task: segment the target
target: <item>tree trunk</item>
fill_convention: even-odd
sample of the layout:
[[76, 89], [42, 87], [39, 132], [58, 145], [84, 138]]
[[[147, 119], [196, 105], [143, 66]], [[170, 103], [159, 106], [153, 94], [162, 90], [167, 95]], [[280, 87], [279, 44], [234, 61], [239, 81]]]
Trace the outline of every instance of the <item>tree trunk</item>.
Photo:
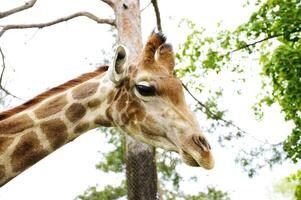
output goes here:
[[[157, 193], [157, 175], [155, 157], [155, 152], [154, 148], [146, 144], [140, 142], [134, 139], [127, 135], [126, 141], [127, 175], [127, 180], [128, 200], [152, 200], [156, 199]], [[129, 52], [129, 60], [132, 60], [136, 58], [142, 50], [141, 22], [140, 13], [139, 0], [115, 0], [113, 8], [115, 13], [117, 30], [118, 30], [118, 35], [119, 43], [124, 45], [128, 48]]]

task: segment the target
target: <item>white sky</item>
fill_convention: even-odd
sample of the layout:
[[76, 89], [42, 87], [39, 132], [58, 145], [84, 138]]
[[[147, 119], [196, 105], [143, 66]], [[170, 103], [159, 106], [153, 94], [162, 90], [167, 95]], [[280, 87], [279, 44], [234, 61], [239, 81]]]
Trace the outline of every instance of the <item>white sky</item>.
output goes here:
[[[9, 70], [6, 77], [7, 87], [14, 94], [24, 99], [28, 99], [45, 90], [91, 70], [104, 59], [101, 50], [103, 49], [109, 54], [113, 53], [111, 48], [112, 38], [107, 25], [99, 25], [92, 21], [84, 18], [78, 18], [71, 21], [40, 30], [28, 30], [8, 31], [0, 40], [0, 44], [6, 56], [6, 60]], [[104, 135], [91, 131], [55, 152], [4, 186], [0, 190], [0, 199], [6, 200], [27, 199], [35, 200], [72, 199], [89, 187], [97, 184], [101, 185], [118, 182], [120, 177], [101, 173], [100, 171], [95, 169], [95, 164], [101, 159], [98, 152], [108, 148], [104, 142]], [[198, 175], [201, 180], [192, 187], [187, 181], [182, 186], [185, 191], [193, 193], [198, 189], [204, 188], [208, 185], [212, 185], [231, 193], [231, 199], [259, 200], [273, 199], [271, 193], [272, 182], [294, 171], [297, 167], [287, 163], [281, 166], [276, 166], [273, 171], [266, 169], [253, 179], [249, 179], [242, 171], [240, 167], [235, 165], [233, 151], [221, 148], [215, 144], [216, 168], [210, 171], [180, 165], [178, 169], [187, 175]], [[217, 22], [223, 21], [223, 27], [232, 28], [247, 20], [252, 8], [242, 8], [243, 1], [237, 0], [226, 1], [222, 0], [185, 0], [180, 1], [170, 0], [159, 0], [163, 29], [176, 50], [179, 44], [184, 40], [188, 30], [179, 30], [178, 23], [182, 18], [189, 18], [211, 31], [214, 32]], [[290, 125], [284, 123], [277, 107], [267, 111], [266, 120], [262, 123], [256, 122], [250, 110], [259, 80], [254, 79], [248, 82], [244, 89], [249, 91], [248, 95], [234, 98], [228, 93], [223, 103], [231, 110], [229, 116], [236, 124], [260, 137], [268, 138], [273, 141], [285, 138], [282, 133], [286, 133]], [[106, 5], [97, 0], [39, 0], [33, 8], [10, 17], [0, 20], [0, 25], [11, 23], [21, 23], [44, 22], [82, 10], [89, 11], [101, 17], [112, 17], [113, 13]], [[145, 40], [155, 26], [155, 22], [152, 5], [142, 12], [142, 32]], [[0, 3], [0, 12], [20, 4], [26, 0], [7, 1], [3, 0]], [[147, 5], [149, 1], [141, 0], [141, 8]], [[20, 102], [11, 102], [15, 105]]]

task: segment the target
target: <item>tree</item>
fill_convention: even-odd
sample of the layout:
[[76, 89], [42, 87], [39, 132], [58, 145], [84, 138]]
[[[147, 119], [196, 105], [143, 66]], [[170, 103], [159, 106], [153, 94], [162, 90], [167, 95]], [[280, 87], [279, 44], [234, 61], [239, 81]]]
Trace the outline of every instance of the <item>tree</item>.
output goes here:
[[[177, 72], [180, 77], [194, 76], [197, 80], [186, 82], [190, 86], [194, 87], [196, 91], [200, 91], [211, 94], [204, 103], [198, 102], [198, 107], [206, 114], [208, 119], [212, 119], [223, 126], [232, 127], [237, 130], [221, 139], [221, 141], [226, 141], [235, 138], [241, 138], [250, 135], [228, 120], [225, 120], [226, 111], [219, 109], [218, 99], [223, 95], [223, 91], [219, 88], [212, 88], [204, 82], [199, 81], [200, 79], [205, 80], [213, 74], [220, 76], [226, 71], [233, 74], [237, 74], [236, 84], [245, 82], [244, 77], [248, 70], [248, 66], [243, 65], [251, 60], [257, 60], [262, 69], [261, 75], [262, 79], [262, 89], [258, 94], [262, 97], [253, 107], [255, 114], [260, 121], [264, 114], [262, 110], [264, 105], [270, 106], [275, 103], [279, 104], [285, 114], [285, 120], [293, 122], [294, 126], [290, 135], [283, 143], [271, 144], [267, 141], [259, 141], [261, 146], [250, 150], [248, 154], [242, 153], [240, 157], [237, 159], [248, 172], [250, 176], [253, 176], [257, 169], [267, 165], [271, 166], [276, 163], [280, 162], [287, 158], [297, 162], [301, 155], [300, 147], [300, 102], [301, 98], [300, 93], [301, 86], [300, 77], [301, 73], [300, 68], [301, 61], [300, 48], [300, 28], [301, 14], [300, 16], [301, 5], [299, 0], [286, 1], [278, 0], [272, 0], [268, 1], [256, 1], [257, 11], [253, 13], [248, 22], [237, 27], [234, 31], [226, 30], [221, 30], [214, 36], [208, 37], [204, 36], [205, 30], [197, 27], [193, 22], [189, 21], [185, 23], [191, 30], [191, 34], [187, 36], [187, 40], [182, 47], [182, 51], [177, 54], [177, 58], [181, 63], [185, 63], [183, 67], [179, 68]], [[268, 157], [257, 163], [254, 160], [258, 155], [262, 155], [262, 152], [267, 152]], [[238, 89], [238, 95], [242, 92]], [[283, 154], [281, 146], [285, 152]]]
[[294, 199], [296, 200], [300, 200], [301, 198], [301, 170], [297, 170], [296, 172], [291, 174], [288, 176], [283, 178], [279, 181], [274, 184], [274, 189], [276, 192], [285, 196], [294, 196]]

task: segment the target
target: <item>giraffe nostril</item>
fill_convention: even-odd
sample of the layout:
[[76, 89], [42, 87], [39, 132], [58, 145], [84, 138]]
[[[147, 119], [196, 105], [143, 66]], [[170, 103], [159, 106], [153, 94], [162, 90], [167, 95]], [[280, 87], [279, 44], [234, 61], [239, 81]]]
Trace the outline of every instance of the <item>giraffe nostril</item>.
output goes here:
[[211, 150], [211, 146], [210, 145], [207, 141], [203, 136], [193, 136], [192, 139], [195, 144], [202, 148], [202, 150]]

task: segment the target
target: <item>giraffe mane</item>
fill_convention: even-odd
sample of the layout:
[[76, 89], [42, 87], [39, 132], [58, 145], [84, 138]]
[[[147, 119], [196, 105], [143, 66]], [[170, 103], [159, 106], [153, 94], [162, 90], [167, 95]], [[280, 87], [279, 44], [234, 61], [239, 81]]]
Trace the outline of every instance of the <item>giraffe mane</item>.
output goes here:
[[4, 120], [31, 107], [54, 95], [64, 91], [77, 85], [95, 77], [107, 71], [109, 67], [104, 65], [96, 69], [95, 71], [86, 73], [74, 79], [68, 81], [60, 85], [50, 89], [42, 93], [31, 99], [20, 105], [6, 111], [0, 113], [0, 121]]

